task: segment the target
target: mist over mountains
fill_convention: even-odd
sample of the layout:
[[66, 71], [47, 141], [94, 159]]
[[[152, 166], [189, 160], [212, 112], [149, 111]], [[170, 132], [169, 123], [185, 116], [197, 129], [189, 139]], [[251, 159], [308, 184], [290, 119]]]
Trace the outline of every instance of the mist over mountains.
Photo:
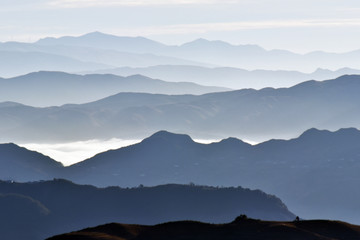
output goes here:
[[[304, 218], [338, 219], [358, 223], [357, 213], [352, 210], [359, 208], [360, 196], [357, 191], [360, 152], [360, 131], [352, 128], [331, 132], [324, 130], [310, 129], [297, 138], [289, 140], [273, 140], [255, 145], [250, 145], [234, 138], [229, 138], [213, 144], [200, 144], [193, 141], [189, 136], [170, 133], [163, 131], [155, 133], [138, 144], [102, 153], [84, 161], [65, 168], [58, 163], [40, 154], [30, 152], [28, 157], [25, 149], [19, 149], [13, 145], [1, 145], [1, 153], [5, 156], [2, 161], [3, 171], [1, 178], [16, 181], [35, 181], [55, 178], [64, 178], [82, 184], [91, 184], [97, 186], [113, 186], [134, 187], [142, 184], [152, 186], [170, 183], [187, 184], [191, 182], [202, 185], [219, 186], [238, 186], [238, 184], [254, 189], [261, 189], [280, 197], [289, 207], [294, 212]], [[32, 159], [37, 159], [41, 164], [34, 165]]]
[[173, 65], [160, 65], [142, 68], [134, 68], [126, 67], [85, 72], [88, 73], [98, 73], [102, 74], [109, 73], [124, 76], [139, 74], [154, 78], [165, 79], [172, 82], [190, 81], [198, 84], [219, 86], [237, 89], [249, 88], [258, 89], [269, 87], [277, 88], [286, 87], [290, 87], [305, 81], [312, 80], [326, 80], [336, 78], [343, 75], [360, 74], [359, 70], [344, 68], [334, 71], [323, 69], [318, 69], [311, 73], [306, 73], [295, 71], [273, 70], [255, 70], [251, 71], [239, 68], [223, 67], [213, 67], [213, 68], [197, 66]]
[[[239, 213], [262, 219], [288, 221], [294, 220], [295, 214], [305, 219], [337, 219], [359, 224], [360, 193], [357, 189], [360, 182], [360, 74], [360, 50], [343, 53], [327, 53], [319, 51], [303, 54], [282, 50], [268, 50], [256, 45], [234, 45], [221, 41], [210, 41], [202, 38], [176, 46], [163, 44], [143, 37], [122, 37], [96, 32], [76, 37], [45, 38], [33, 43], [8, 42], [0, 44], [0, 143], [0, 182], [0, 238], [38, 240], [56, 234], [111, 222], [121, 222], [127, 224], [157, 224], [170, 221], [189, 220], [216, 223], [231, 222]], [[16, 144], [62, 144], [62, 151], [74, 151], [68, 144], [83, 142], [111, 142], [112, 139], [143, 140], [133, 145], [103, 152], [68, 167], [43, 154], [20, 147]], [[246, 223], [258, 229], [259, 225], [271, 228], [274, 235], [291, 232], [291, 237], [309, 236], [321, 239], [330, 239], [329, 231], [337, 236], [352, 233], [357, 234], [358, 227], [339, 222], [319, 221], [299, 221], [289, 223], [278, 223], [250, 220]], [[184, 223], [203, 225], [192, 221], [161, 225], [186, 230]], [[210, 144], [197, 144], [193, 139], [224, 139]], [[115, 231], [126, 231], [134, 225], [109, 225]], [[220, 226], [236, 232], [238, 221]], [[208, 224], [207, 234], [219, 226]], [[142, 233], [143, 226], [138, 225], [134, 235]], [[101, 238], [113, 238], [99, 231]], [[159, 226], [148, 226], [149, 231]], [[251, 146], [248, 142], [261, 142]], [[83, 236], [75, 233], [66, 236]]]
[[83, 46], [101, 49], [108, 49], [126, 52], [137, 53], [151, 53], [153, 54], [184, 59], [221, 66], [236, 67], [248, 69], [268, 69], [277, 70], [279, 69], [305, 71], [306, 72], [313, 71], [318, 68], [338, 69], [343, 67], [356, 68], [360, 68], [358, 62], [360, 51], [354, 51], [346, 53], [338, 53], [314, 52], [302, 55], [283, 50], [266, 50], [256, 45], [240, 45], [236, 46], [220, 41], [209, 41], [205, 39], [200, 39], [177, 46], [170, 46], [163, 44], [141, 37], [118, 37], [98, 32], [94, 32], [77, 37], [46, 38], [38, 41], [34, 44], [50, 46], [56, 45], [79, 46]]
[[[283, 50], [266, 50], [256, 45], [233, 45], [220, 41], [211, 41], [200, 39], [177, 46], [170, 46], [142, 37], [120, 37], [98, 32], [94, 32], [77, 37], [45, 38], [33, 43], [8, 42], [0, 44], [1, 77], [13, 77], [37, 71], [91, 72], [95, 70], [109, 69], [123, 67], [141, 68], [162, 65], [182, 65], [208, 67], [229, 67], [250, 70], [282, 70], [306, 72], [312, 72], [319, 68], [333, 70], [347, 68], [360, 69], [358, 62], [360, 51], [356, 50], [351, 52], [340, 53], [313, 52], [306, 54], [298, 54]], [[323, 78], [337, 77], [340, 75], [328, 76]], [[189, 81], [184, 78], [179, 81]], [[104, 72], [111, 73], [112, 69]], [[239, 87], [247, 85], [235, 85]], [[352, 70], [351, 74], [357, 73]], [[260, 87], [255, 84], [253, 87]], [[294, 73], [295, 77], [299, 74]]]
[[93, 102], [77, 105], [71, 104], [58, 107], [37, 108], [13, 103], [0, 103], [0, 140], [5, 141], [51, 141], [66, 141], [113, 138], [130, 139], [141, 139], [155, 132], [163, 129], [168, 131], [189, 133], [195, 138], [205, 139], [224, 138], [231, 136], [258, 142], [274, 138], [288, 139], [296, 136], [308, 129], [313, 127], [332, 130], [347, 127], [359, 127], [360, 119], [359, 105], [360, 77], [355, 75], [350, 75], [323, 82], [311, 81], [305, 82], [289, 88], [253, 90], [249, 89], [200, 95], [168, 95], [141, 93], [121, 93]]
[[139, 92], [165, 94], [202, 94], [212, 92], [230, 91], [230, 89], [218, 87], [208, 87], [202, 86], [189, 82], [182, 82], [172, 83], [146, 77], [139, 75], [135, 75], [127, 77], [122, 77], [109, 74], [100, 74], [78, 75], [61, 72], [50, 72], [42, 71], [7, 79], [0, 79], [0, 102], [7, 101], [16, 102], [38, 107], [51, 106], [57, 106], [72, 103], [85, 103], [103, 98], [122, 92]]

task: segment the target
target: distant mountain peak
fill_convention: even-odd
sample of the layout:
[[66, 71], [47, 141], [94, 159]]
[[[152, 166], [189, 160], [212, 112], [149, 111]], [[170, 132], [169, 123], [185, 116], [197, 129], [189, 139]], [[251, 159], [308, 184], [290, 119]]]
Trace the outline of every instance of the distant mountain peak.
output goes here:
[[221, 45], [227, 47], [232, 45], [226, 42], [218, 40], [209, 40], [202, 38], [198, 38], [193, 41], [185, 43], [182, 45], [180, 46], [206, 46], [211, 44], [212, 45]]
[[99, 31], [93, 31], [95, 32], [90, 32], [83, 35], [84, 36], [93, 36], [91, 35], [97, 36], [110, 35]]
[[299, 138], [311, 136], [315, 136], [318, 135], [327, 133], [326, 134], [330, 133], [330, 131], [328, 130], [322, 130], [315, 128], [311, 128], [307, 130], [301, 134]]
[[317, 68], [313, 73], [313, 74], [324, 73], [328, 73], [333, 72], [331, 70], [323, 68]]
[[309, 138], [313, 139], [318, 138], [328, 138], [333, 136], [337, 136], [341, 135], [347, 137], [351, 136], [355, 134], [360, 134], [360, 132], [358, 129], [354, 128], [342, 128], [336, 131], [322, 130], [317, 129], [315, 128], [311, 128], [300, 135], [299, 139], [305, 139], [303, 138], [309, 139]]
[[162, 130], [155, 133], [149, 137], [143, 140], [142, 142], [150, 142], [157, 143], [161, 142], [181, 144], [186, 143], [195, 143], [189, 135], [183, 134], [172, 133], [164, 130]]
[[218, 144], [224, 144], [237, 146], [242, 145], [247, 146], [251, 146], [251, 145], [237, 138], [231, 137], [224, 139], [217, 143]]

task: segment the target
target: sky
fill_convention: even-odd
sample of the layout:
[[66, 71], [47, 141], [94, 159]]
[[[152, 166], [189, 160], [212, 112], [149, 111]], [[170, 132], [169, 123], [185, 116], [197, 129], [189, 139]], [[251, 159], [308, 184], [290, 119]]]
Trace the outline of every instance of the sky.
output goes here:
[[0, 42], [13, 41], [33, 42], [41, 38], [49, 36], [56, 37], [67, 35], [76, 36], [91, 32], [97, 31], [120, 36], [142, 36], [168, 44], [177, 45], [199, 38], [205, 38], [211, 40], [222, 40], [234, 44], [257, 44], [267, 49], [285, 49], [301, 53], [317, 50], [332, 52], [342, 52], [360, 49], [360, 1], [356, 0], [0, 0]]

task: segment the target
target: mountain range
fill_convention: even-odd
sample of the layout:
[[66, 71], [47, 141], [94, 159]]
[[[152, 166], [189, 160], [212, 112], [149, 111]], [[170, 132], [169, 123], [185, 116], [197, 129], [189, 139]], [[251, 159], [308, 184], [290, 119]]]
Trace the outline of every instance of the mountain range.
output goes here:
[[26, 51], [10, 51], [5, 49], [0, 51], [0, 65], [1, 77], [12, 77], [25, 74], [32, 72], [44, 70], [51, 71], [65, 71], [72, 72], [85, 71], [91, 69], [108, 68], [115, 67], [112, 65], [107, 65], [99, 63], [94, 62], [90, 62], [85, 59], [81, 60], [74, 59], [66, 56], [47, 53], [42, 52]]
[[0, 141], [5, 142], [48, 142], [114, 138], [127, 139], [142, 139], [159, 130], [187, 133], [198, 139], [218, 139], [232, 136], [252, 141], [259, 142], [274, 138], [288, 139], [299, 135], [307, 129], [312, 128], [335, 130], [340, 128], [351, 127], [360, 128], [360, 109], [358, 103], [360, 99], [360, 76], [354, 75], [348, 75], [332, 80], [319, 82], [315, 81], [308, 81], [289, 88], [282, 88], [278, 89], [268, 88], [257, 90], [249, 89], [200, 95], [168, 95], [141, 93], [120, 93], [97, 101], [84, 104], [69, 104], [58, 107], [37, 108], [9, 102], [0, 103]]
[[57, 163], [48, 158], [38, 154], [35, 159], [45, 159], [38, 168], [28, 167], [24, 169], [15, 166], [24, 166], [24, 162], [30, 162], [26, 155], [16, 155], [19, 150], [15, 148], [8, 150], [13, 153], [1, 153], [12, 157], [5, 157], [2, 164], [4, 174], [0, 177], [6, 180], [5, 176], [28, 176], [28, 179], [20, 178], [12, 178], [8, 180], [17, 181], [31, 181], [51, 178], [50, 173], [47, 177], [40, 173], [53, 169], [56, 174], [52, 177], [68, 179], [77, 183], [99, 186], [113, 186], [132, 187], [144, 184], [150, 186], [160, 185], [169, 183], [186, 184], [191, 182], [202, 185], [219, 186], [235, 186], [239, 185], [253, 189], [260, 189], [280, 197], [289, 207], [293, 211], [303, 218], [339, 219], [355, 223], [359, 223], [357, 211], [352, 210], [359, 208], [360, 194], [356, 190], [360, 179], [358, 173], [360, 169], [360, 130], [349, 128], [331, 132], [324, 130], [310, 129], [297, 138], [289, 140], [272, 140], [256, 145], [251, 145], [234, 138], [225, 139], [217, 143], [207, 144], [200, 144], [193, 141], [189, 136], [170, 133], [163, 131], [157, 133], [137, 144], [130, 146], [98, 154], [91, 158], [65, 168], [59, 167]]
[[251, 217], [270, 220], [292, 220], [296, 218], [277, 197], [266, 194], [258, 190], [250, 190], [239, 187], [223, 188], [189, 185], [166, 185], [153, 187], [121, 188], [117, 187], [97, 188], [87, 185], [77, 185], [66, 180], [57, 179], [50, 181], [24, 183], [8, 182], [0, 181], [0, 207], [1, 211], [0, 220], [1, 239], [14, 240], [22, 239], [35, 240], [43, 239], [53, 235], [110, 222], [118, 222], [144, 224], [157, 224], [168, 221], [190, 220], [205, 221], [217, 223], [230, 221], [240, 214], [246, 214]]
[[360, 69], [358, 61], [360, 54], [360, 50], [343, 53], [312, 52], [305, 54], [299, 54], [283, 50], [268, 50], [256, 45], [233, 45], [220, 41], [209, 41], [205, 39], [200, 39], [177, 46], [166, 45], [143, 37], [120, 37], [98, 32], [95, 32], [76, 37], [67, 36], [58, 38], [45, 38], [33, 43], [8, 42], [0, 43], [0, 49], [1, 77], [13, 77], [37, 71], [60, 71], [71, 72], [90, 71], [122, 67], [147, 67], [161, 65], [186, 65], [208, 67], [230, 67], [251, 70], [281, 70], [311, 72], [319, 68], [328, 69], [333, 69], [349, 68]]
[[120, 67], [124, 66], [133, 67], [143, 67], [166, 64], [185, 65], [213, 66], [209, 64], [200, 63], [189, 60], [180, 59], [173, 57], [159, 56], [154, 54], [148, 53], [139, 54], [126, 51], [122, 51], [93, 48], [84, 46], [58, 45], [48, 45], [14, 42], [7, 42], [5, 43], [0, 43], [0, 47], [1, 77], [14, 77], [38, 71], [59, 71], [70, 72], [89, 71], [97, 69]]
[[[31, 143], [58, 143], [94, 140], [99, 142], [110, 139], [143, 140], [137, 144], [101, 153], [67, 167], [43, 154], [20, 147], [13, 143], [0, 144], [0, 238], [37, 240], [57, 234], [106, 223], [121, 222], [125, 224], [110, 224], [59, 236], [54, 238], [78, 239], [84, 237], [110, 239], [136, 239], [219, 238], [219, 234], [232, 239], [246, 236], [256, 239], [272, 236], [276, 239], [358, 239], [359, 227], [336, 221], [311, 221], [267, 222], [250, 219], [243, 215], [229, 224], [217, 224], [230, 221], [240, 214], [267, 220], [288, 221], [295, 218], [282, 201], [303, 219], [336, 219], [359, 224], [360, 193], [357, 189], [360, 181], [360, 76], [346, 74], [360, 74], [360, 50], [343, 53], [310, 52], [305, 55], [278, 49], [268, 50], [256, 45], [233, 45], [225, 42], [199, 39], [180, 45], [167, 45], [142, 37], [122, 37], [96, 32], [76, 37], [45, 38], [33, 43], [7, 42], [0, 45], [0, 142]], [[210, 144], [198, 144], [189, 135], [196, 139], [224, 139]], [[170, 222], [181, 220], [207, 221], [218, 225], [190, 221]], [[261, 142], [253, 145], [246, 142]]]
[[98, 74], [82, 75], [70, 74], [62, 72], [47, 72], [43, 71], [6, 79], [0, 79], [0, 102], [5, 101], [11, 101], [39, 107], [52, 106], [57, 106], [69, 103], [79, 104], [97, 100], [103, 98], [122, 92], [140, 92], [164, 94], [202, 94], [212, 92], [230, 91], [230, 89], [218, 87], [207, 87], [188, 82], [178, 82], [176, 83], [153, 79], [139, 75], [135, 75], [126, 77], [122, 77], [109, 74]]
[[92, 73], [105, 74], [112, 74], [124, 76], [128, 76], [136, 74], [144, 75], [149, 77], [162, 79], [173, 82], [180, 82], [187, 81], [209, 86], [219, 86], [237, 89], [242, 89], [246, 88], [259, 89], [269, 87], [277, 88], [286, 87], [290, 87], [305, 81], [312, 80], [324, 80], [336, 78], [343, 75], [360, 74], [360, 71], [355, 69], [345, 68], [339, 69], [335, 71], [331, 71], [326, 69], [318, 69], [311, 73], [305, 73], [297, 71], [271, 70], [255, 70], [251, 71], [239, 68], [223, 67], [209, 67], [177, 65], [158, 65], [149, 67], [137, 68], [125, 67], [84, 72], [88, 74]]
[[357, 60], [360, 54], [360, 50], [344, 53], [328, 53], [319, 51], [306, 54], [299, 54], [283, 50], [266, 50], [256, 45], [234, 45], [221, 41], [211, 41], [204, 39], [200, 39], [177, 46], [170, 46], [141, 37], [119, 37], [98, 32], [94, 32], [77, 37], [44, 38], [33, 44], [43, 46], [54, 46], [58, 45], [69, 46], [82, 46], [100, 49], [113, 50], [140, 54], [149, 53], [158, 55], [183, 59], [220, 66], [237, 67], [247, 69], [259, 69], [276, 70], [280, 69], [289, 70], [295, 70], [308, 72], [313, 71], [317, 68], [337, 69], [345, 67], [354, 68], [360, 68]]
[[57, 235], [47, 240], [78, 240], [82, 239], [97, 240], [107, 239], [110, 240], [116, 240], [120, 239], [127, 240], [165, 240], [169, 239], [178, 240], [182, 239], [193, 240], [214, 240], [221, 239], [225, 240], [242, 239], [260, 240], [267, 239], [286, 240], [290, 239], [303, 240], [351, 240], [360, 238], [360, 227], [342, 222], [336, 221], [326, 221], [322, 220], [283, 222], [273, 222], [248, 219], [244, 216], [240, 216], [232, 222], [227, 224], [213, 224], [189, 221], [174, 222], [170, 222], [152, 226], [120, 224], [113, 223], [85, 229], [67, 234]]

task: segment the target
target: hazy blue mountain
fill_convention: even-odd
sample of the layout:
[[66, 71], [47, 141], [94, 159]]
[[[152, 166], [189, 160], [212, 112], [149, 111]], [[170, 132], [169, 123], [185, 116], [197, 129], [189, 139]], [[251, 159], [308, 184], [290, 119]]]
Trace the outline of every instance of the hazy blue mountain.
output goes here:
[[339, 53], [313, 52], [306, 54], [298, 54], [283, 50], [267, 50], [255, 45], [232, 45], [228, 43], [220, 41], [209, 41], [204, 39], [200, 39], [178, 46], [171, 46], [167, 45], [141, 37], [120, 37], [96, 32], [76, 37], [45, 38], [31, 44], [11, 42], [0, 44], [0, 49], [4, 51], [11, 51], [20, 54], [29, 54], [32, 52], [60, 55], [64, 57], [83, 62], [93, 62], [93, 67], [87, 67], [83, 66], [76, 69], [75, 65], [69, 64], [74, 68], [69, 70], [61, 68], [63, 66], [45, 65], [40, 69], [33, 67], [25, 72], [15, 71], [16, 69], [7, 72], [3, 71], [2, 77], [18, 75], [40, 70], [50, 70], [78, 72], [81, 71], [90, 71], [96, 69], [106, 69], [110, 66], [119, 67], [146, 67], [158, 65], [190, 65], [211, 67], [218, 66], [238, 68], [252, 70], [260, 69], [269, 70], [295, 70], [305, 72], [312, 72], [319, 68], [326, 69], [332, 69], [349, 68], [360, 69], [360, 65], [357, 60], [360, 58], [360, 50], [344, 53]]
[[[13, 183], [0, 181], [0, 193], [6, 194], [13, 193], [29, 196], [25, 199], [37, 199], [19, 206], [19, 201], [3, 201], [0, 194], [0, 209], [7, 209], [5, 213], [12, 212], [12, 217], [20, 221], [7, 223], [7, 228], [14, 230], [13, 235], [17, 235], [16, 228], [20, 222], [29, 221], [29, 215], [33, 213], [31, 222], [19, 229], [22, 233], [31, 232], [43, 236], [39, 238], [30, 235], [25, 239], [42, 239], [56, 234], [105, 223], [116, 222], [143, 224], [156, 224], [168, 221], [185, 220], [207, 221], [215, 223], [228, 222], [240, 214], [246, 214], [251, 217], [269, 220], [292, 220], [296, 217], [276, 196], [266, 194], [259, 190], [251, 190], [238, 187], [222, 188], [188, 185], [176, 185], [172, 184], [154, 187], [122, 188], [117, 187], [97, 188], [87, 185], [77, 185], [65, 180], [54, 180], [54, 181], [23, 183]], [[1, 231], [0, 236], [5, 239], [19, 239], [12, 236], [5, 237]], [[49, 213], [39, 219], [35, 218], [43, 212]], [[7, 220], [2, 213], [0, 220]], [[33, 230], [32, 225], [38, 225]], [[43, 222], [44, 217], [47, 223]]]
[[77, 37], [48, 38], [40, 40], [34, 44], [52, 46], [58, 45], [77, 46], [84, 46], [102, 49], [109, 49], [134, 53], [148, 53], [165, 56], [180, 58], [198, 62], [202, 62], [219, 66], [236, 67], [246, 69], [296, 70], [300, 71], [311, 72], [318, 68], [337, 69], [347, 67], [359, 69], [360, 65], [357, 60], [360, 58], [360, 50], [344, 53], [328, 53], [319, 51], [306, 54], [299, 54], [283, 50], [267, 50], [255, 45], [232, 45], [228, 43], [220, 41], [211, 41], [204, 39], [200, 39], [177, 46], [169, 46], [141, 37], [119, 37], [96, 32]]
[[[209, 66], [209, 65], [193, 61], [180, 59], [173, 57], [160, 56], [150, 53], [145, 53], [141, 54], [137, 53], [122, 52], [115, 50], [111, 50], [95, 48], [83, 46], [53, 45], [43, 45], [27, 43], [13, 42], [8, 42], [4, 43], [0, 43], [0, 51], [10, 51], [14, 54], [15, 53], [23, 54], [27, 53], [29, 54], [35, 52], [39, 54], [50, 54], [49, 59], [51, 60], [51, 55], [62, 56], [68, 58], [72, 61], [76, 60], [84, 62], [89, 62], [98, 63], [96, 64], [84, 69], [87, 71], [92, 71], [98, 69], [102, 66], [112, 66], [121, 67], [125, 66], [132, 67], [144, 67], [158, 65], [170, 65], [174, 64], [179, 65], [188, 65]], [[21, 74], [14, 70], [9, 72], [3, 71], [1, 76], [16, 76]], [[32, 71], [29, 65], [30, 69], [25, 73], [41, 70], [53, 70], [46, 68], [49, 66], [44, 65], [42, 69], [34, 68]], [[71, 69], [72, 72], [78, 71], [75, 69]], [[60, 68], [61, 64], [57, 67]]]
[[345, 68], [334, 71], [323, 69], [319, 69], [309, 74], [296, 71], [289, 71], [279, 70], [275, 71], [269, 70], [256, 70], [250, 71], [245, 69], [225, 67], [211, 68], [198, 66], [172, 65], [159, 65], [142, 68], [134, 68], [126, 67], [111, 69], [107, 69], [87, 72], [87, 73], [114, 74], [124, 76], [139, 74], [154, 78], [165, 79], [163, 80], [177, 82], [186, 81], [193, 82], [198, 84], [214, 86], [221, 86], [236, 89], [250, 88], [257, 89], [268, 87], [278, 88], [283, 87], [289, 87], [308, 80], [323, 80], [335, 78], [348, 74], [360, 74], [360, 70]]
[[47, 38], [41, 39], [35, 43], [41, 45], [63, 45], [74, 46], [89, 47], [103, 49], [107, 49], [116, 50], [124, 52], [149, 53], [149, 49], [155, 50], [160, 49], [166, 47], [166, 45], [160, 43], [143, 37], [120, 37], [99, 32], [93, 32], [77, 37], [68, 36], [57, 38]]
[[353, 210], [360, 207], [360, 193], [356, 190], [360, 182], [360, 131], [352, 128], [331, 132], [324, 130], [310, 129], [297, 138], [289, 140], [273, 140], [252, 146], [234, 138], [225, 139], [220, 142], [206, 145], [193, 142], [189, 136], [174, 134], [163, 131], [157, 133], [137, 144], [127, 147], [102, 153], [84, 161], [66, 168], [66, 173], [65, 177], [79, 183], [88, 183], [101, 186], [118, 185], [122, 186], [153, 185], [168, 183], [186, 183], [190, 182], [215, 186], [235, 186], [239, 184], [254, 189], [259, 189], [276, 194], [295, 212], [304, 218], [340, 219], [355, 223], [360, 223], [357, 212]]
[[10, 143], [11, 144], [0, 144], [0, 166], [1, 164], [0, 173], [1, 179], [21, 181], [31, 181], [51, 179], [58, 174], [59, 174], [63, 167], [62, 164], [50, 158], [39, 153], [34, 151], [30, 151], [25, 148], [20, 147], [14, 144]]
[[0, 104], [0, 141], [60, 141], [109, 138], [136, 139], [143, 138], [159, 130], [166, 130], [191, 134], [194, 138], [211, 139], [231, 136], [258, 142], [274, 138], [286, 139], [297, 136], [306, 130], [313, 127], [324, 129], [334, 130], [345, 127], [355, 127], [360, 128], [360, 94], [360, 76], [353, 75], [322, 82], [308, 81], [290, 88], [282, 88], [278, 89], [268, 88], [257, 90], [249, 89], [200, 95], [168, 95], [137, 93], [121, 93], [90, 103], [78, 105], [66, 105], [59, 107], [37, 108], [13, 104]]
[[177, 83], [171, 83], [153, 79], [139, 75], [135, 75], [127, 77], [123, 77], [107, 74], [78, 75], [61, 72], [47, 72], [41, 71], [13, 78], [5, 79], [0, 79], [0, 101], [11, 101], [39, 107], [47, 106], [62, 105], [68, 103], [84, 103], [94, 101], [121, 92], [140, 92], [170, 94], [200, 94], [230, 90], [225, 88], [215, 87], [208, 87], [202, 86], [192, 83], [181, 82]]
[[[126, 147], [101, 153], [89, 159], [66, 168], [56, 168], [56, 172], [44, 176], [43, 172], [50, 171], [45, 166], [53, 164], [50, 158], [45, 159], [47, 164], [40, 165], [35, 173], [33, 169], [34, 164], [20, 167], [12, 165], [13, 157], [6, 157], [2, 164], [4, 169], [0, 179], [9, 179], [9, 175], [19, 172], [18, 167], [24, 174], [10, 179], [24, 181], [54, 177], [68, 179], [77, 183], [101, 186], [113, 186], [132, 187], [142, 185], [152, 186], [170, 183], [185, 184], [192, 182], [197, 184], [215, 186], [244, 186], [254, 189], [260, 189], [280, 197], [295, 212], [304, 218], [339, 219], [354, 223], [360, 223], [356, 210], [360, 207], [360, 194], [356, 190], [360, 181], [360, 130], [349, 128], [331, 132], [325, 130], [309, 129], [297, 138], [289, 140], [272, 140], [256, 145], [250, 145], [234, 138], [229, 138], [213, 144], [200, 144], [193, 141], [189, 136], [160, 131], [145, 139], [141, 143]], [[28, 151], [24, 151], [21, 162], [31, 163]], [[39, 200], [49, 207], [40, 199], [25, 192], [17, 193], [27, 195]], [[18, 154], [18, 148], [12, 148], [13, 154]]]
[[1, 77], [9, 77], [16, 76], [24, 74], [31, 72], [43, 70], [54, 71], [58, 71], [75, 72], [84, 71], [92, 69], [107, 68], [115, 65], [109, 65], [86, 61], [87, 60], [82, 61], [72, 58], [60, 55], [53, 54], [40, 52], [8, 51], [0, 51], [0, 73]]

